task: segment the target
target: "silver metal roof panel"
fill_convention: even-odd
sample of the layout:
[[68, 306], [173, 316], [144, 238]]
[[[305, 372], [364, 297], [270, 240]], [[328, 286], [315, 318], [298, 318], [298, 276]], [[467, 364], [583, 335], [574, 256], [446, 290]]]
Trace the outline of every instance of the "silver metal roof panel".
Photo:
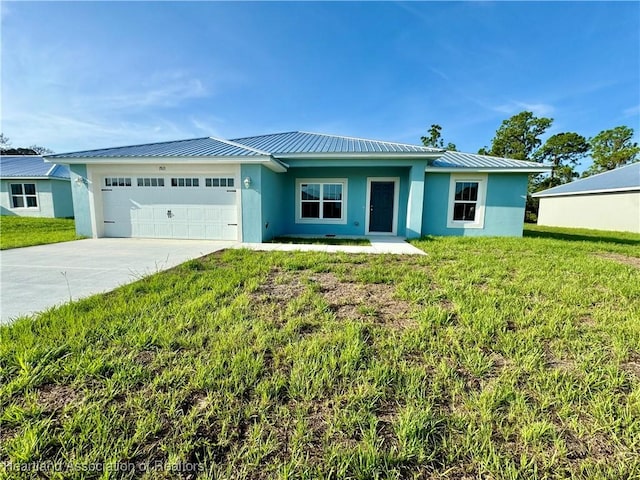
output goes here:
[[47, 156], [47, 159], [66, 158], [112, 158], [135, 157], [198, 157], [221, 156], [231, 156], [235, 157], [244, 156], [250, 157], [270, 154], [225, 140], [210, 137], [145, 144], [67, 153]]
[[0, 156], [0, 178], [53, 178], [70, 179], [68, 166], [49, 163], [45, 162], [42, 156]]
[[448, 151], [433, 162], [432, 167], [455, 168], [501, 168], [518, 169], [541, 168], [545, 166], [535, 162], [524, 161], [476, 154], [471, 154], [462, 152]]
[[442, 150], [422, 146], [357, 138], [298, 131], [232, 139], [233, 142], [270, 152], [272, 155], [281, 156], [289, 154], [338, 153], [437, 153]]
[[627, 191], [640, 190], [640, 161], [629, 165], [581, 179], [536, 193], [532, 196], [539, 197], [568, 195], [587, 194], [585, 193]]

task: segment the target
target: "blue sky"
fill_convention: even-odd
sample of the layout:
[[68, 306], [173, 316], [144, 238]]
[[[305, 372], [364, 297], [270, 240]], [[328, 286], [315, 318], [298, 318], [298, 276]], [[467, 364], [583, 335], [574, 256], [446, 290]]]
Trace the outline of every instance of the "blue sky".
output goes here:
[[573, 130], [588, 137], [621, 124], [640, 130], [640, 4], [636, 2], [537, 3], [463, 2], [284, 3], [168, 2], [50, 2], [38, 3], [2, 1], [2, 130], [16, 147], [38, 143], [58, 152], [213, 135], [228, 138], [281, 131], [303, 130], [415, 143], [433, 122], [442, 125], [445, 141], [453, 141], [461, 150], [475, 152], [490, 141], [502, 120], [525, 109], [556, 119], [549, 134]]

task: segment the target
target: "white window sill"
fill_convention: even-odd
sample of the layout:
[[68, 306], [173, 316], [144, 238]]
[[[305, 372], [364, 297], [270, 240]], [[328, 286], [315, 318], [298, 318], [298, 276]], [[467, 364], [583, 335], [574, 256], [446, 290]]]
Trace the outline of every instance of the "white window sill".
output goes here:
[[346, 219], [328, 219], [306, 218], [298, 218], [295, 223], [300, 224], [321, 224], [338, 225], [347, 223]]
[[483, 229], [485, 225], [473, 222], [456, 221], [452, 221], [447, 224], [447, 228], [454, 229]]

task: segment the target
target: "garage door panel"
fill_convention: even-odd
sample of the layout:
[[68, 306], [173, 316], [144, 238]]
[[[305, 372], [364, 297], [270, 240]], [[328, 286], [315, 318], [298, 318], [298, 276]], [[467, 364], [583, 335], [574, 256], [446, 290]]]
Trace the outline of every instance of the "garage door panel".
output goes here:
[[[104, 230], [105, 236], [123, 237], [217, 239], [236, 240], [238, 233], [238, 195], [234, 188], [206, 187], [204, 178], [200, 176], [199, 187], [171, 187], [171, 177], [164, 177], [164, 187], [149, 187], [139, 186], [134, 176], [131, 186], [115, 187], [103, 190], [103, 202]], [[185, 175], [186, 178], [195, 178], [191, 175]], [[228, 173], [227, 178], [234, 177]]]

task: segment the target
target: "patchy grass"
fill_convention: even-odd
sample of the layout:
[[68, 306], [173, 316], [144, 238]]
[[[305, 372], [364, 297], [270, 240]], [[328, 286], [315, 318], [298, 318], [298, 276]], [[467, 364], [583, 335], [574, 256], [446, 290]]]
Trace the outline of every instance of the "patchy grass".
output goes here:
[[230, 250], [195, 260], [104, 295], [91, 297], [0, 328], [0, 466], [9, 478], [33, 478], [33, 472], [19, 473], [21, 465], [59, 465], [60, 478], [354, 478], [506, 478], [638, 478], [640, 469], [640, 274], [637, 268], [602, 255], [640, 256], [635, 244], [585, 240], [577, 242], [539, 237], [515, 239], [427, 238], [415, 242], [428, 256], [360, 255]]
[[310, 238], [308, 237], [287, 237], [284, 236], [280, 237], [274, 237], [269, 243], [298, 244], [330, 245], [340, 245], [363, 246], [370, 246], [371, 244], [369, 240], [365, 238], [353, 238], [319, 237]]
[[0, 216], [0, 250], [37, 245], [55, 243], [76, 240], [82, 238], [76, 235], [75, 228], [74, 219], [45, 218], [35, 218], [12, 216]]
[[533, 224], [525, 224], [524, 229], [524, 236], [534, 238], [550, 238], [571, 241], [584, 241], [591, 242], [610, 243], [616, 245], [631, 245], [640, 246], [640, 234], [628, 232], [621, 232], [587, 229], [567, 228], [540, 226]]

